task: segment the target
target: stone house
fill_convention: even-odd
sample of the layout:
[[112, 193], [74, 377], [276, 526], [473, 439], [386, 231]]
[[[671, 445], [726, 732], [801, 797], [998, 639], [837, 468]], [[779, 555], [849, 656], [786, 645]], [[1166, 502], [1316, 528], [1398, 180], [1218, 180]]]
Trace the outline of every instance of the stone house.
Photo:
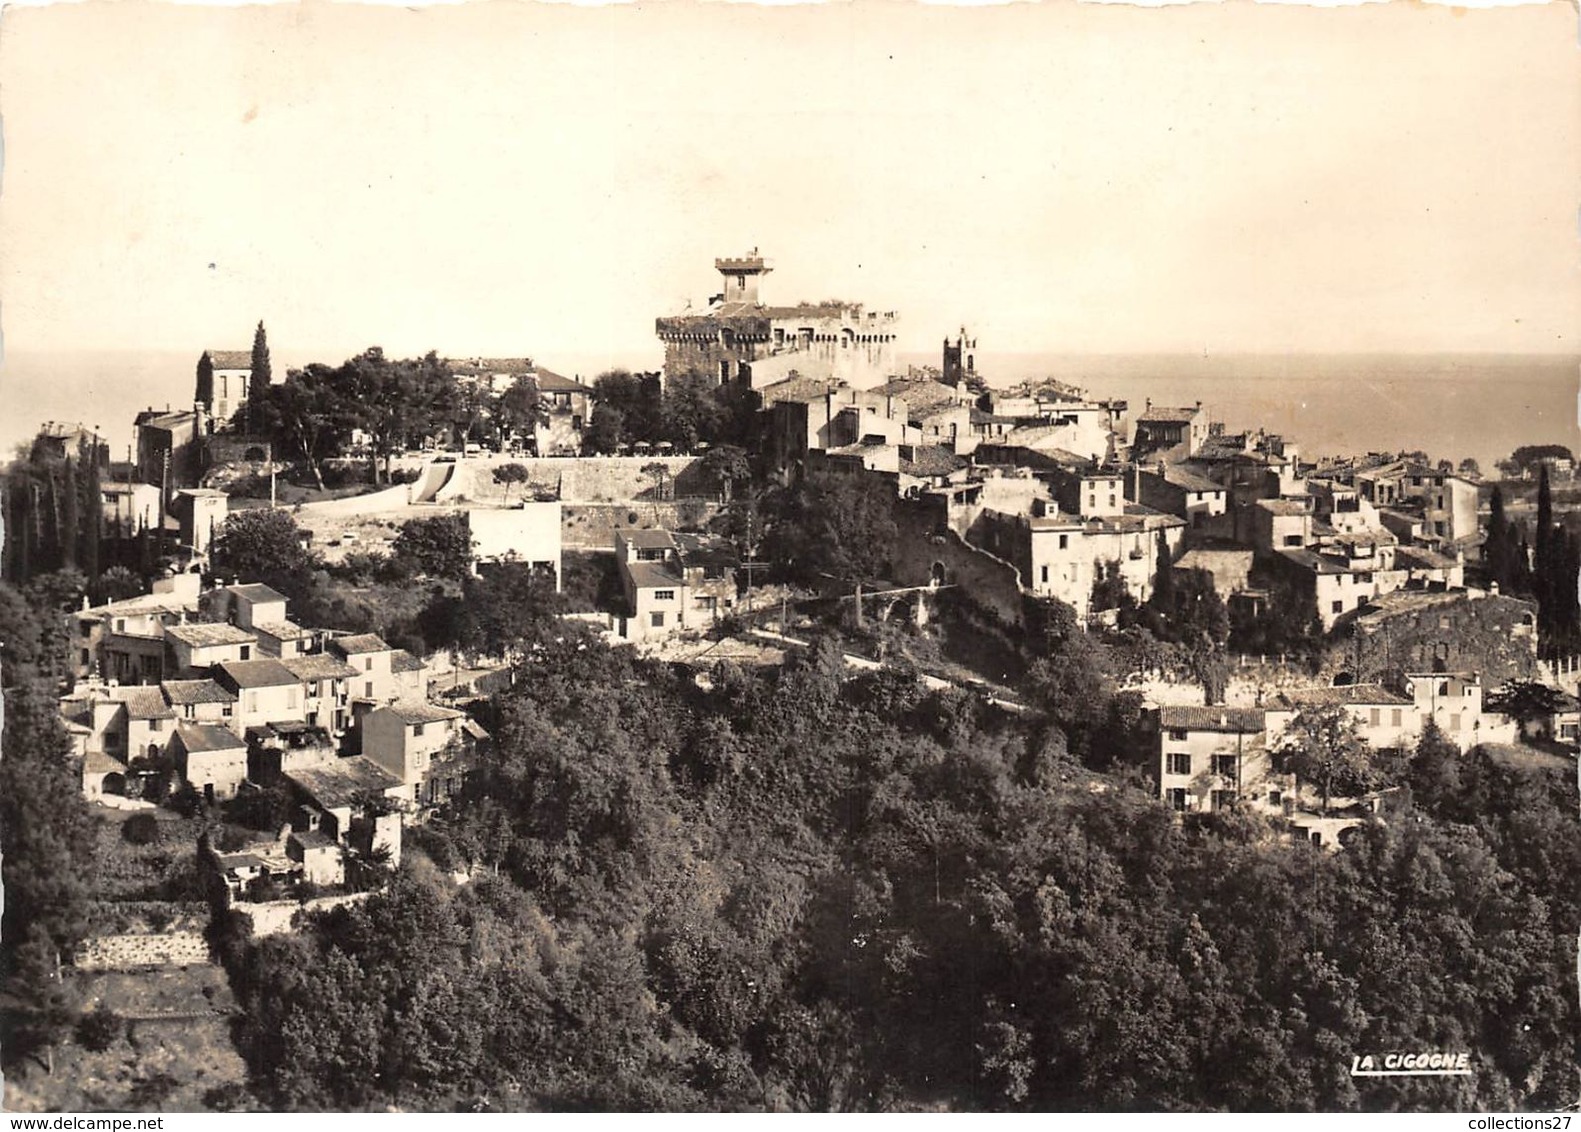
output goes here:
[[232, 798], [246, 779], [248, 769], [247, 744], [229, 729], [210, 724], [178, 722], [170, 744], [171, 757], [184, 782], [191, 785], [209, 802]]
[[1241, 801], [1256, 802], [1270, 808], [1281, 808], [1289, 787], [1281, 777], [1273, 780], [1266, 740], [1264, 712], [1260, 709], [1211, 706], [1161, 706], [1154, 711], [1157, 736], [1156, 765], [1158, 796], [1178, 812], [1221, 810]]

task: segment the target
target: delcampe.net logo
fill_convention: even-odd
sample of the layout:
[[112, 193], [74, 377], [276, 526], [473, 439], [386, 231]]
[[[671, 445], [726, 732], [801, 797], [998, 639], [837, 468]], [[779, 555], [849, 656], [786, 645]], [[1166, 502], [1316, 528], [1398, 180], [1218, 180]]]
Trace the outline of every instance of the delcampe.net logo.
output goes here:
[[1415, 1076], [1469, 1076], [1473, 1074], [1470, 1062], [1470, 1054], [1465, 1052], [1392, 1052], [1353, 1056], [1350, 1074], [1355, 1077]]

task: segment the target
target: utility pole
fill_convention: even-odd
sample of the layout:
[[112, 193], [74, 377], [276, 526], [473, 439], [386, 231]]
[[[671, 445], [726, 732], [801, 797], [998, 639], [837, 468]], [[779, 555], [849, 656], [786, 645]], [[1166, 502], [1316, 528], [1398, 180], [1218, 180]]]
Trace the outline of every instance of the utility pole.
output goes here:
[[266, 443], [266, 453], [268, 460], [270, 483], [270, 508], [275, 509], [277, 505], [276, 498], [276, 472], [272, 452], [272, 440]]

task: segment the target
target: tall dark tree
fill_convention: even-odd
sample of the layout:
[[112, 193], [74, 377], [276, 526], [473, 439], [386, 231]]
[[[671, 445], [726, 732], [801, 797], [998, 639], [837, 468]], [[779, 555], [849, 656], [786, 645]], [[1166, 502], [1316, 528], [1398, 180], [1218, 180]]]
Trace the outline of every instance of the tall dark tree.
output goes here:
[[1152, 604], [1166, 615], [1174, 613], [1176, 604], [1176, 594], [1172, 555], [1165, 531], [1160, 529], [1156, 541], [1156, 572], [1152, 597]]
[[79, 557], [79, 562], [90, 583], [95, 583], [101, 574], [101, 554], [103, 535], [103, 511], [100, 452], [96, 437], [85, 464], [86, 472], [84, 487], [84, 510]]
[[1511, 579], [1511, 560], [1512, 548], [1509, 541], [1510, 525], [1506, 516], [1504, 495], [1501, 485], [1495, 484], [1491, 493], [1489, 518], [1484, 548], [1484, 564], [1488, 580], [1497, 583], [1502, 591], [1509, 592]]
[[68, 455], [61, 468], [62, 481], [60, 530], [58, 534], [62, 567], [76, 567], [81, 536], [82, 491], [79, 482], [77, 462]]
[[272, 373], [269, 349], [264, 325], [261, 319], [255, 331], [251, 356], [251, 369], [248, 386], [248, 433], [256, 433], [262, 423], [259, 416], [252, 407], [261, 404], [272, 382]]

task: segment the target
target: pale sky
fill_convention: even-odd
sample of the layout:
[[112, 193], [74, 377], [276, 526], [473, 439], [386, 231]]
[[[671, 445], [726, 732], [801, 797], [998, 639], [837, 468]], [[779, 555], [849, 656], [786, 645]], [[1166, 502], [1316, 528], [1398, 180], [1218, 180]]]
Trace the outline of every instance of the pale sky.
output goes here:
[[774, 262], [769, 301], [842, 297], [901, 312], [904, 350], [927, 349], [965, 321], [985, 350], [1085, 352], [1577, 351], [1581, 330], [1577, 229], [1581, 176], [1581, 92], [1575, 8], [1563, 4], [1470, 12], [1395, 3], [1340, 10], [1227, 4], [1151, 9], [1083, 4], [963, 9], [874, 2], [801, 8], [668, 4], [597, 9], [495, 2], [413, 10], [322, 4], [244, 9], [89, 4], [6, 10], [0, 22], [0, 98], [6, 158], [0, 206], [0, 320], [8, 351], [245, 348], [260, 317], [277, 352], [335, 360], [375, 342], [398, 354], [434, 348], [448, 354], [653, 353], [653, 319], [715, 291], [714, 257], [758, 247]]

